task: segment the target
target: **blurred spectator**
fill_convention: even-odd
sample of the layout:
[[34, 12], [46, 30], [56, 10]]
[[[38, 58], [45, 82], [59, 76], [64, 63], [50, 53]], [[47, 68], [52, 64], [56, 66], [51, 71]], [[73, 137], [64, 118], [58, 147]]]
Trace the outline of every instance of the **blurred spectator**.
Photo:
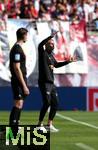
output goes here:
[[84, 18], [85, 16], [84, 5], [83, 1], [80, 1], [80, 3], [78, 3], [77, 11], [77, 15], [78, 14], [80, 18]]
[[95, 0], [96, 2], [95, 6], [98, 7], [98, 0]]
[[8, 17], [7, 13], [5, 9], [5, 3], [0, 2], [0, 31], [2, 31], [6, 30], [6, 22]]
[[[8, 12], [5, 14], [8, 15], [8, 18], [16, 18], [33, 19], [35, 20], [41, 18], [39, 19], [45, 20], [58, 19], [67, 21], [72, 19], [71, 18], [75, 15], [73, 14], [77, 14], [79, 17], [81, 19], [85, 17], [86, 22], [88, 23], [95, 19], [97, 15], [98, 0], [2, 0], [2, 3], [0, 0], [0, 16], [2, 16], [2, 14], [5, 16], [3, 13], [4, 11]], [[1, 20], [3, 18], [1, 17], [0, 17]], [[95, 9], [96, 7], [96, 11]]]
[[0, 12], [5, 10], [5, 8], [4, 3], [0, 2]]
[[37, 19], [38, 18], [39, 8], [39, 0], [34, 0], [36, 1], [31, 0], [27, 1], [29, 0], [23, 0], [21, 1], [20, 12], [20, 18], [28, 18]]
[[30, 18], [30, 11], [28, 5], [28, 3], [29, 5], [28, 0], [21, 0], [20, 13], [20, 18]]
[[56, 3], [56, 8], [54, 12], [53, 13], [53, 18], [63, 20], [67, 21], [65, 20], [69, 20], [68, 13], [67, 5], [67, 1], [65, 0], [58, 0]]
[[93, 14], [93, 21], [95, 24], [95, 30], [97, 30], [98, 32], [98, 7], [97, 5]]
[[7, 24], [8, 14], [6, 10], [5, 9], [2, 13], [2, 17], [1, 18], [2, 20], [3, 30], [7, 30]]
[[95, 9], [95, 11], [93, 13], [93, 20], [98, 20], [98, 5]]
[[40, 4], [39, 17], [45, 20], [46, 19], [47, 20], [51, 20], [51, 8], [53, 4], [52, 5], [52, 0], [46, 0], [48, 1], [44, 0], [40, 0]]
[[92, 22], [93, 18], [93, 13], [95, 9], [95, 4], [96, 0], [88, 0], [89, 8], [89, 14], [88, 19], [89, 17], [89, 22]]
[[40, 0], [34, 0], [34, 3], [33, 1], [35, 10], [36, 16], [37, 19], [39, 16], [40, 3]]
[[30, 16], [30, 18], [37, 19], [38, 17], [39, 10], [39, 6], [38, 3], [39, 5], [38, 0], [36, 0], [32, 2], [32, 1], [29, 2]]

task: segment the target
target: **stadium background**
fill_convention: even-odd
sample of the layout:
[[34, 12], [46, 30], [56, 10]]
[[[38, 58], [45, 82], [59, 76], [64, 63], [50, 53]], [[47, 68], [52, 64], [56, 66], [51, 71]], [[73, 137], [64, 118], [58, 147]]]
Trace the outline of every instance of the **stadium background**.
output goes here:
[[[57, 60], [64, 60], [69, 54], [73, 55], [75, 50], [79, 47], [78, 53], [83, 56], [83, 61], [80, 61], [76, 64], [65, 67], [55, 71], [55, 81], [60, 99], [59, 106], [59, 111], [55, 120], [55, 125], [60, 128], [60, 132], [55, 137], [55, 134], [52, 134], [52, 150], [78, 150], [84, 149], [88, 150], [91, 148], [97, 150], [98, 148], [97, 140], [98, 134], [98, 113], [94, 111], [98, 111], [98, 86], [97, 88], [98, 71], [97, 66], [98, 68], [98, 0], [36, 0], [0, 0], [0, 124], [8, 124], [8, 116], [13, 104], [12, 95], [10, 84], [9, 60], [9, 52], [11, 47], [15, 41], [15, 32], [17, 28], [22, 26], [26, 27], [29, 31], [29, 42], [24, 47], [27, 51], [28, 82], [30, 89], [31, 94], [27, 99], [24, 105], [24, 109], [29, 111], [23, 111], [21, 120], [22, 124], [32, 124], [32, 122], [37, 123], [38, 115], [42, 104], [40, 92], [37, 83], [38, 76], [37, 59], [37, 47], [39, 42], [46, 37], [56, 30], [61, 31], [55, 39], [55, 45], [56, 45], [54, 53]], [[75, 22], [78, 25], [74, 26]]]

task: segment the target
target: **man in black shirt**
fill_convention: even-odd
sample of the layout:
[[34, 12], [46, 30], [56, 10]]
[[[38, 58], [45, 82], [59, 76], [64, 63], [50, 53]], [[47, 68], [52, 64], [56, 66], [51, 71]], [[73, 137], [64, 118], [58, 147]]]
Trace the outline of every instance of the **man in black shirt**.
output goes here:
[[43, 104], [42, 108], [40, 112], [38, 125], [42, 126], [42, 122], [49, 106], [50, 106], [50, 109], [48, 121], [48, 125], [51, 131], [55, 132], [59, 131], [51, 124], [53, 123], [53, 119], [55, 116], [58, 104], [58, 97], [54, 83], [53, 69], [54, 67], [56, 68], [61, 67], [70, 63], [74, 61], [76, 61], [75, 60], [72, 56], [70, 60], [62, 62], [57, 62], [54, 57], [52, 52], [54, 48], [54, 43], [53, 39], [52, 39], [57, 32], [50, 36], [41, 42], [38, 47], [39, 61], [39, 77], [38, 82], [39, 86], [42, 96], [43, 100]]
[[27, 95], [29, 95], [29, 90], [27, 86], [26, 71], [27, 73], [26, 68], [26, 57], [23, 51], [22, 46], [23, 43], [26, 42], [27, 38], [27, 31], [28, 33], [27, 29], [23, 28], [19, 28], [21, 29], [18, 29], [16, 33], [17, 39], [17, 41], [12, 48], [10, 52], [10, 65], [11, 79], [11, 83], [13, 94], [13, 95], [15, 102], [10, 115], [9, 124], [12, 125], [18, 125], [20, 117], [21, 109], [22, 109], [24, 100]]

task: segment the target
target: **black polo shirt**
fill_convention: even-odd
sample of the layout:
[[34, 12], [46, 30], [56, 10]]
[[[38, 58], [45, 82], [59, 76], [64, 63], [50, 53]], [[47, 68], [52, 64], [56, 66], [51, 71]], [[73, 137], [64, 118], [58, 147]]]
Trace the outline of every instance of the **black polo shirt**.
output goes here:
[[16, 78], [17, 80], [17, 78], [13, 65], [13, 63], [20, 63], [20, 68], [24, 78], [26, 78], [26, 72], [27, 74], [26, 67], [26, 58], [22, 48], [18, 43], [15, 43], [15, 44], [12, 48], [10, 52], [10, 70], [12, 77], [12, 78]]

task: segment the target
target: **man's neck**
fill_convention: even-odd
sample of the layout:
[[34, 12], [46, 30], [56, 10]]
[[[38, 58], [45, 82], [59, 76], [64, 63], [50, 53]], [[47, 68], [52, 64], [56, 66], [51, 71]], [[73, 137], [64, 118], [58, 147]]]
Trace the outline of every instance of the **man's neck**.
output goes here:
[[21, 40], [17, 40], [17, 42], [16, 43], [20, 45], [21, 47], [23, 43], [23, 41]]

